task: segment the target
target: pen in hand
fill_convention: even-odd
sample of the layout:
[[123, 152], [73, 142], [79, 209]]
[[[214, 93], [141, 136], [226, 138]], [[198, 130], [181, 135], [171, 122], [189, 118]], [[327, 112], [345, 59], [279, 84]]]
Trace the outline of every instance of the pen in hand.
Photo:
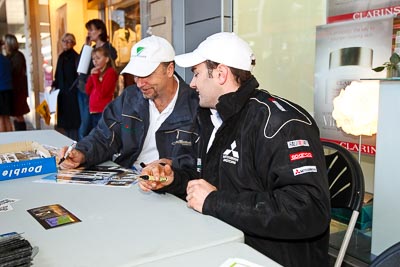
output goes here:
[[62, 157], [58, 163], [58, 165], [59, 165], [68, 158], [69, 154], [71, 153], [72, 149], [74, 149], [77, 143], [75, 140], [68, 148], [66, 152], [63, 157]]
[[[154, 177], [150, 175], [139, 175], [139, 178], [145, 180], [152, 181], [156, 181]], [[167, 182], [168, 180], [168, 178], [166, 177], [159, 177], [159, 182]], [[141, 162], [140, 165], [143, 169], [144, 168], [147, 166], [144, 162]], [[167, 164], [165, 163], [161, 162], [159, 163], [161, 166], [165, 166]]]
[[[141, 162], [140, 165], [143, 169], [144, 168], [147, 166], [144, 162]], [[159, 162], [160, 165], [162, 166], [166, 166], [167, 164], [163, 162]]]
[[[140, 175], [139, 178], [144, 180], [151, 181], [156, 181], [156, 180], [153, 176], [149, 175]], [[166, 177], [159, 177], [159, 182], [167, 182], [168, 180], [168, 178]]]

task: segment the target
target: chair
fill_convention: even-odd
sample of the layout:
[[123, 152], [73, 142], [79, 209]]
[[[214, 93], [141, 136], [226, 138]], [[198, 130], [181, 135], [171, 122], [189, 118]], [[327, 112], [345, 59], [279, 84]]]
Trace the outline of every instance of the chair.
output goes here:
[[389, 267], [400, 266], [400, 242], [398, 242], [393, 245], [384, 251], [379, 255], [371, 262], [370, 267]]
[[354, 229], [358, 216], [362, 206], [364, 194], [364, 177], [359, 163], [351, 153], [343, 147], [338, 144], [330, 142], [322, 141], [325, 157], [329, 182], [329, 186], [332, 208], [343, 208], [351, 210], [352, 214], [335, 263], [334, 267], [340, 267], [342, 263]]

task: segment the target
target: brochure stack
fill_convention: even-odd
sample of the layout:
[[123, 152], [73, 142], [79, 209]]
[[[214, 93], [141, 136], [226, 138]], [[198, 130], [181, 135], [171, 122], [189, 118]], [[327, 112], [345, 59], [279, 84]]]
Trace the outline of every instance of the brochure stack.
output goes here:
[[0, 235], [0, 266], [30, 266], [32, 261], [33, 255], [33, 249], [30, 243], [19, 234], [14, 232]]

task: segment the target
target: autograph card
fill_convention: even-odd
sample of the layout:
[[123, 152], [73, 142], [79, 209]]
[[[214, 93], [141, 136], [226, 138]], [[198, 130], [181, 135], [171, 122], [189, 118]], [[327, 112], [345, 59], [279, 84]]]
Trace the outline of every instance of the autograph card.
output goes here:
[[80, 219], [60, 205], [58, 204], [52, 204], [54, 205], [49, 205], [31, 209], [27, 210], [45, 229], [49, 229], [69, 224], [78, 222], [82, 221]]
[[0, 200], [0, 206], [1, 206], [13, 203], [19, 201], [19, 199], [16, 199], [7, 198]]
[[4, 198], [6, 199], [1, 199], [0, 202], [0, 213], [5, 212], [7, 212], [13, 210], [12, 206], [11, 204], [20, 200], [18, 199]]
[[5, 205], [0, 205], [0, 213], [5, 212], [7, 212], [13, 210], [12, 206], [9, 204], [3, 204]]

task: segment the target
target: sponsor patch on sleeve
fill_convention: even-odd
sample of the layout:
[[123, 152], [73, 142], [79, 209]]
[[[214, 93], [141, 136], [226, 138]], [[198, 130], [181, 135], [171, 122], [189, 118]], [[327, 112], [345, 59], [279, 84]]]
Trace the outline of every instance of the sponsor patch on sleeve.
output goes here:
[[304, 166], [297, 168], [293, 169], [293, 173], [295, 177], [296, 176], [307, 173], [313, 172], [317, 172], [317, 170], [316, 166]]
[[299, 139], [301, 140], [292, 140], [287, 142], [288, 147], [289, 149], [297, 147], [306, 146], [308, 147], [309, 146], [309, 142], [307, 140], [303, 140]]
[[298, 153], [294, 153], [289, 155], [290, 159], [290, 161], [294, 161], [303, 159], [308, 158], [313, 158], [313, 156], [312, 152], [296, 152]]

